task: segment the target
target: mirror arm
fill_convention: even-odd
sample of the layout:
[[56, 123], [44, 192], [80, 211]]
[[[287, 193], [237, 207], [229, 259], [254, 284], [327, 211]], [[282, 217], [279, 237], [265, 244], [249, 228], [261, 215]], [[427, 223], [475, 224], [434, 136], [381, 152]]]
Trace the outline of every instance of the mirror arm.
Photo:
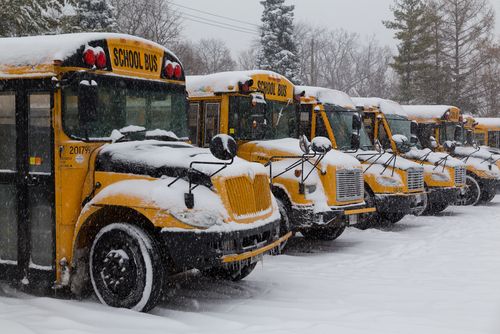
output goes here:
[[325, 154], [321, 154], [319, 158], [318, 158], [314, 164], [313, 164], [308, 160], [307, 160], [313, 167], [309, 173], [308, 173], [306, 177], [302, 179], [302, 183], [307, 180], [307, 178], [311, 175], [312, 171], [316, 169], [321, 173], [323, 173], [322, 172], [318, 166], [319, 164], [325, 156]]

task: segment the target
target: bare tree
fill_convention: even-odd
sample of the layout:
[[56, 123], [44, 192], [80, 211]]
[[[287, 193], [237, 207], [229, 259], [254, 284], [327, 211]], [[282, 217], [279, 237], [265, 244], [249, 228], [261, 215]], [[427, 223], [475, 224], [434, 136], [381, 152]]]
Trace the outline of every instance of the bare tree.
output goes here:
[[186, 74], [190, 75], [194, 75], [202, 73], [202, 68], [203, 68], [201, 60], [198, 54], [196, 45], [191, 42], [187, 41], [180, 41], [173, 45], [172, 49], [182, 62]]
[[234, 70], [236, 67], [236, 62], [232, 59], [230, 50], [226, 45], [224, 41], [217, 39], [202, 39], [196, 46], [196, 53], [200, 60], [201, 69], [199, 74], [208, 74], [217, 72]]
[[110, 0], [115, 8], [116, 16], [118, 24], [118, 31], [143, 37], [156, 42], [162, 45], [168, 45], [177, 41], [180, 35], [182, 19], [178, 11], [174, 9], [168, 0]]
[[256, 61], [257, 57], [258, 49], [257, 47], [251, 47], [239, 53], [238, 58], [238, 68], [241, 70], [247, 70], [256, 69], [257, 67]]

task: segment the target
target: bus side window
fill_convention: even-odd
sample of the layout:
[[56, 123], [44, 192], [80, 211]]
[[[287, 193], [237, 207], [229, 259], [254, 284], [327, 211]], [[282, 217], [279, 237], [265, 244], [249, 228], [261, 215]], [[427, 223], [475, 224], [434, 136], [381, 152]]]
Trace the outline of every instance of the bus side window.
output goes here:
[[219, 133], [220, 111], [220, 103], [207, 103], [203, 106], [205, 106], [204, 139], [204, 146], [208, 147], [210, 142], [213, 137]]
[[34, 139], [29, 141], [29, 171], [32, 172], [51, 173], [52, 167], [52, 161], [51, 149], [52, 145], [51, 140], [51, 121], [50, 96], [48, 93], [38, 94], [30, 94], [29, 105], [30, 103], [29, 120], [29, 129], [30, 139]]
[[200, 107], [200, 103], [190, 103], [189, 105], [188, 116], [188, 122], [189, 138], [191, 141], [193, 145], [199, 145], [199, 121]]
[[0, 170], [16, 170], [16, 134], [15, 111], [15, 94], [13, 93], [0, 94]]

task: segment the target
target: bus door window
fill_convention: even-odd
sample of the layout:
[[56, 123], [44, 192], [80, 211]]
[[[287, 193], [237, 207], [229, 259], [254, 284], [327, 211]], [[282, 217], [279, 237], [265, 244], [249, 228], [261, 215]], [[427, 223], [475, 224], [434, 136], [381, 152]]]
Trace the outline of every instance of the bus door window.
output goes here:
[[46, 93], [34, 93], [29, 95], [29, 126], [28, 131], [29, 137], [29, 170], [30, 178], [28, 198], [30, 227], [31, 231], [31, 262], [36, 265], [47, 266], [51, 266], [53, 262], [53, 219], [52, 204], [53, 200], [52, 195], [53, 190], [51, 186], [52, 164], [52, 140], [51, 121], [50, 94]]
[[480, 145], [485, 145], [485, 134], [483, 133], [475, 133], [474, 136], [474, 138], [477, 144]]
[[199, 127], [200, 107], [200, 103], [191, 103], [189, 104], [188, 115], [188, 120], [189, 140], [190, 138], [192, 144], [197, 146], [201, 144], [200, 142], [199, 144]]
[[16, 97], [14, 93], [0, 93], [0, 213], [0, 265], [3, 262], [17, 261], [17, 195], [16, 186], [14, 180], [14, 172], [16, 169], [16, 121], [15, 117], [16, 107]]
[[322, 117], [321, 113], [317, 112], [315, 112], [316, 118], [316, 126], [315, 137], [321, 136], [324, 137], [329, 138], [327, 128]]
[[374, 140], [375, 138], [374, 130], [375, 118], [375, 114], [371, 113], [364, 113], [363, 118], [363, 122], [364, 128], [370, 140]]
[[499, 148], [500, 148], [500, 132], [496, 131], [490, 131], [488, 134], [488, 146]]
[[204, 113], [204, 146], [208, 146], [212, 138], [219, 133], [220, 111], [220, 103], [205, 103], [204, 108], [205, 108]]
[[391, 143], [387, 132], [384, 126], [384, 123], [380, 120], [379, 119], [378, 126], [378, 138], [382, 146], [385, 150], [387, 150], [391, 149]]

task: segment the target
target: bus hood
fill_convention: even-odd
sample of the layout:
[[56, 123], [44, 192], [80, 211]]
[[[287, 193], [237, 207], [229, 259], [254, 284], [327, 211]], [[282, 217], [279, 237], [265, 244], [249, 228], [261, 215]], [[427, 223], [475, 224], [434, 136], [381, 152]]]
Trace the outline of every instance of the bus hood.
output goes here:
[[454, 155], [461, 157], [465, 157], [469, 156], [474, 157], [485, 160], [492, 161], [496, 161], [500, 159], [500, 155], [498, 154], [493, 153], [483, 147], [479, 147], [479, 150], [473, 147], [469, 147], [457, 146], [454, 151]]
[[417, 163], [404, 158], [400, 156], [396, 156], [395, 161], [393, 160], [395, 156], [393, 154], [385, 153], [381, 153], [377, 151], [373, 150], [361, 150], [351, 153], [349, 153], [360, 161], [367, 163], [371, 163], [379, 165], [389, 165], [391, 168], [393, 165], [396, 169], [400, 169], [405, 171], [411, 168], [422, 168], [422, 166]]
[[405, 158], [409, 159], [425, 161], [437, 166], [445, 167], [458, 167], [462, 166], [465, 167], [465, 164], [460, 160], [451, 156], [450, 154], [443, 152], [435, 152], [427, 148], [423, 149], [419, 149], [412, 146], [412, 149], [408, 152], [403, 155]]

